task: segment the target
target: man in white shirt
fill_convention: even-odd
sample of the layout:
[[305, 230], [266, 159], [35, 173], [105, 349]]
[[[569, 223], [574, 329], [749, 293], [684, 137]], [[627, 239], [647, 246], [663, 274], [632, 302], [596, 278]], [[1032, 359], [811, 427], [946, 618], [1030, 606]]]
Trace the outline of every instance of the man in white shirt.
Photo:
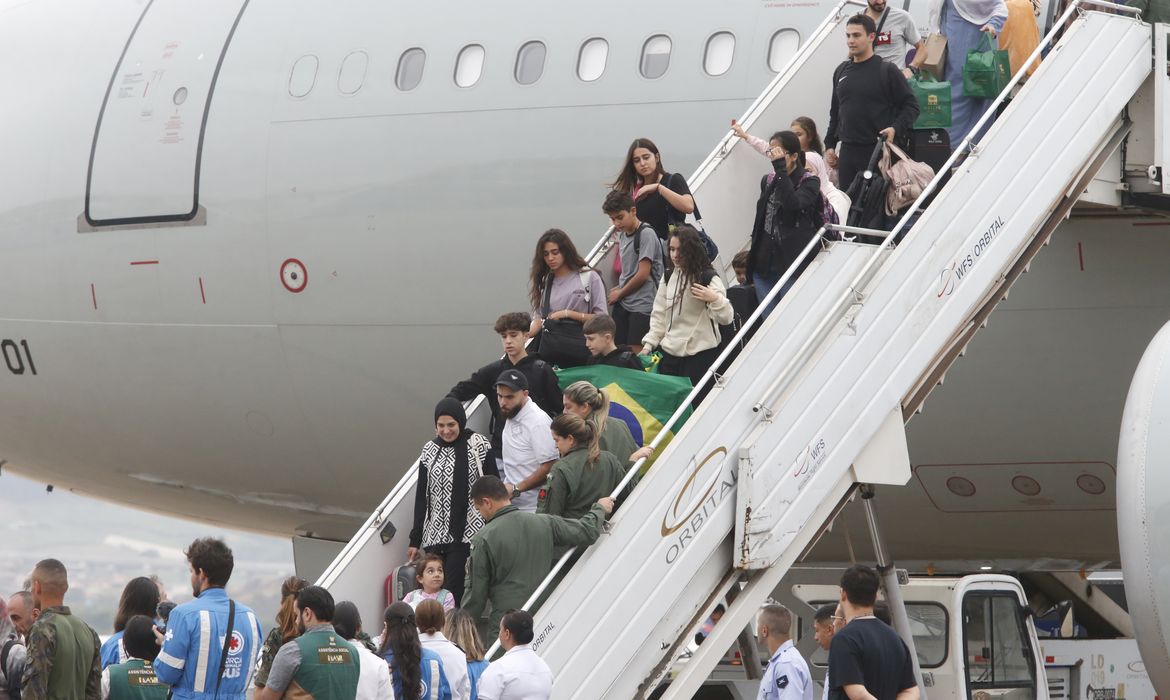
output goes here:
[[338, 635], [349, 641], [357, 651], [360, 664], [360, 670], [355, 700], [394, 700], [394, 695], [389, 668], [386, 661], [369, 650], [359, 638], [362, 631], [361, 617], [356, 606], [352, 601], [342, 601], [336, 605], [333, 617], [332, 624]]
[[503, 657], [491, 663], [480, 678], [477, 689], [479, 700], [547, 700], [551, 697], [553, 677], [548, 665], [528, 646], [534, 637], [533, 617], [527, 611], [509, 610], [500, 621], [499, 640], [506, 652]]
[[539, 487], [545, 484], [553, 463], [559, 459], [559, 454], [551, 433], [551, 418], [529, 398], [527, 377], [521, 372], [512, 368], [501, 373], [496, 382], [496, 393], [501, 416], [506, 419], [502, 437], [502, 477], [512, 496], [512, 503], [518, 510], [534, 513], [537, 507]]
[[758, 617], [757, 630], [758, 642], [769, 650], [771, 657], [758, 691], [757, 700], [813, 700], [813, 685], [807, 664], [791, 640], [792, 615], [784, 606], [772, 604], [763, 607]]

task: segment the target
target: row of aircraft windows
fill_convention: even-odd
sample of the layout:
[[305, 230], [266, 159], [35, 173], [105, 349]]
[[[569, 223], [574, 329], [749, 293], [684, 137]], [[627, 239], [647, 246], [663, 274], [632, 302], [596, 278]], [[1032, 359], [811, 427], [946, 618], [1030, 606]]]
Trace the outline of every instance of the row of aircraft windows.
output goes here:
[[[646, 79], [656, 79], [664, 76], [669, 68], [673, 45], [670, 36], [658, 33], [644, 41], [639, 62], [639, 74]], [[736, 40], [732, 32], [720, 31], [707, 38], [703, 56], [703, 71], [710, 76], [718, 77], [727, 73], [733, 64]], [[605, 38], [594, 37], [583, 42], [579, 49], [576, 70], [577, 77], [585, 83], [600, 79], [606, 70], [610, 44]], [[541, 41], [531, 41], [522, 45], [517, 53], [512, 77], [521, 85], [533, 85], [543, 76], [548, 48]], [[486, 52], [482, 44], [469, 44], [460, 50], [456, 59], [453, 81], [457, 87], [468, 88], [478, 83], [483, 74]], [[422, 82], [427, 55], [421, 47], [406, 49], [399, 58], [395, 74], [395, 86], [402, 91], [412, 91]], [[338, 90], [344, 94], [354, 95], [363, 85], [369, 62], [368, 53], [359, 50], [349, 53], [343, 61], [338, 77]], [[769, 41], [766, 59], [770, 70], [778, 73], [795, 53], [800, 43], [799, 33], [792, 29], [781, 29], [774, 33]], [[311, 54], [302, 56], [294, 63], [290, 76], [288, 89], [292, 98], [306, 97], [315, 85], [319, 64], [318, 58]]]

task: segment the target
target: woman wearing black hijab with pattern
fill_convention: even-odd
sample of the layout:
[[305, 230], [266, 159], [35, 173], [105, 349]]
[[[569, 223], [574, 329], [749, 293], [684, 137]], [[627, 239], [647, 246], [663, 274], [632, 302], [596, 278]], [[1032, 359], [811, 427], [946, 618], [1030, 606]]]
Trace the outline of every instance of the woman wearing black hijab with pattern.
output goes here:
[[487, 474], [498, 476], [498, 471], [491, 453], [490, 439], [466, 428], [467, 419], [463, 406], [458, 400], [448, 397], [440, 401], [435, 409], [436, 437], [424, 445], [420, 456], [413, 525], [410, 535], [409, 560], [419, 559], [420, 550], [441, 556], [444, 560], [445, 588], [451, 592], [457, 604], [463, 596], [466, 564], [472, 538], [485, 523], [473, 506], [470, 497], [470, 486], [481, 476]]

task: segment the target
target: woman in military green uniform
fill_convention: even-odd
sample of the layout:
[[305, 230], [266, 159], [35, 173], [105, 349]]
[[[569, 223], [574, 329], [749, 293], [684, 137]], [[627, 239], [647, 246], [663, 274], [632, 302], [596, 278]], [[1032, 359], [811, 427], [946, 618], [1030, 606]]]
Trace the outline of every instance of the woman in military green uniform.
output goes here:
[[563, 404], [565, 413], [576, 415], [590, 423], [599, 436], [600, 449], [615, 456], [624, 469], [642, 457], [650, 457], [654, 451], [649, 447], [639, 448], [625, 422], [619, 419], [609, 420], [609, 399], [605, 391], [596, 387], [587, 381], [579, 381], [569, 385], [563, 394]]
[[612, 454], [600, 448], [598, 436], [595, 426], [578, 416], [566, 412], [552, 421], [551, 431], [561, 457], [552, 467], [537, 512], [574, 519], [584, 516], [598, 499], [609, 495], [617, 488], [625, 474], [625, 466]]

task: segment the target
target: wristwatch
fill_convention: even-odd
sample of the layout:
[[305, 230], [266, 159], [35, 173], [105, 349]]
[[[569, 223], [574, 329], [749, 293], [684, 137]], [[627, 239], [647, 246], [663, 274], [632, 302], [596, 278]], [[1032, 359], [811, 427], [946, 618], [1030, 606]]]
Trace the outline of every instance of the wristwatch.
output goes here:
[[516, 485], [513, 485], [511, 495], [510, 497], [514, 499], [515, 498], [522, 492], [521, 488], [520, 490]]

